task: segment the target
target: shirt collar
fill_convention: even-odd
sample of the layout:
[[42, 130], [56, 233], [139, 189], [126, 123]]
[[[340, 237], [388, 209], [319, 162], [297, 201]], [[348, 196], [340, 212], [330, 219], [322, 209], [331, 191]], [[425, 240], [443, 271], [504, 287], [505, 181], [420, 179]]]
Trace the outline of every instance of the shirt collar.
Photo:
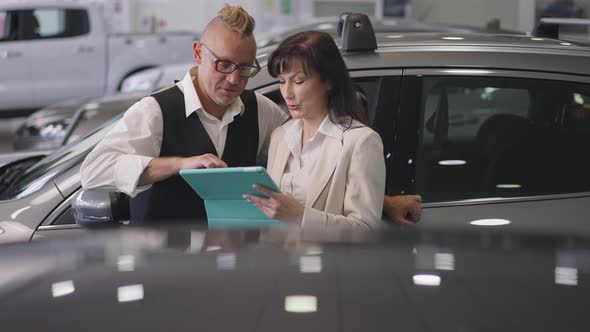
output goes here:
[[[293, 152], [295, 156], [298, 156], [301, 149], [302, 120], [298, 119], [294, 119], [284, 124], [285, 133], [287, 146]], [[329, 115], [327, 115], [319, 126], [318, 131], [314, 134], [313, 139], [319, 134], [336, 139], [342, 141], [344, 129], [339, 125], [332, 122]]]
[[326, 136], [334, 138], [338, 140], [342, 140], [343, 134], [343, 130], [342, 126], [338, 125], [333, 122], [332, 121], [329, 115], [327, 115], [324, 119], [320, 125], [319, 129], [318, 127], [318, 132], [323, 134]]
[[[197, 73], [197, 67], [194, 67], [187, 71], [184, 77], [177, 85], [183, 93], [185, 106], [186, 117], [188, 117], [194, 112], [201, 112], [209, 118], [214, 118], [210, 114], [205, 111], [199, 98], [193, 83], [193, 81], [196, 77]], [[229, 105], [229, 106], [224, 114], [223, 119], [229, 118], [232, 119], [237, 115], [242, 115], [245, 109], [242, 99], [238, 97], [233, 103]]]

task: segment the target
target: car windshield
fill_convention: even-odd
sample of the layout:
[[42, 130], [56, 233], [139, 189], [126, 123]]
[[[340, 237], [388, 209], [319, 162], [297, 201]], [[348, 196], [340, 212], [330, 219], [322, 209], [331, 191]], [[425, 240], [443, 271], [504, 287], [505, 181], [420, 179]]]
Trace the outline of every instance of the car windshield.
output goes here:
[[38, 190], [58, 175], [73, 166], [78, 165], [111, 128], [119, 117], [117, 117], [96, 130], [74, 142], [58, 150], [31, 166], [20, 170], [19, 176], [14, 176], [15, 180], [7, 186], [7, 189], [0, 193], [0, 200], [7, 200], [20, 198], [30, 194]]

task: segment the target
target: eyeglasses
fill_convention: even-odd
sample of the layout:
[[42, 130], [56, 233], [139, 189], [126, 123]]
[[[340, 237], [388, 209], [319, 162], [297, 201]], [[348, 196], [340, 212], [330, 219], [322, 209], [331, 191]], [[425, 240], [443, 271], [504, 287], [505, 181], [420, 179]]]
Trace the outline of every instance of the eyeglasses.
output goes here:
[[253, 77], [261, 70], [261, 66], [255, 58], [255, 65], [239, 65], [234, 63], [230, 61], [220, 60], [202, 43], [201, 44], [202, 46], [208, 54], [215, 64], [215, 69], [219, 72], [225, 74], [231, 74], [237, 69], [241, 77]]

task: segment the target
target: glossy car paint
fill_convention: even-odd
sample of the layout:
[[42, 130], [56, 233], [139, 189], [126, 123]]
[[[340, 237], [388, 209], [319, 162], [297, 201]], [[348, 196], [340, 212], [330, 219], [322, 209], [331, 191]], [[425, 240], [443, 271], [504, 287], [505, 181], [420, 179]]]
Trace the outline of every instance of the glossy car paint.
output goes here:
[[88, 236], [68, 237], [26, 245], [4, 246], [0, 252], [0, 266], [4, 272], [0, 286], [0, 318], [6, 330], [73, 330], [96, 331], [122, 330], [145, 331], [397, 331], [586, 331], [590, 321], [586, 312], [589, 304], [590, 239], [575, 233], [562, 236], [518, 234], [504, 231], [400, 232], [359, 233], [344, 229], [328, 233], [302, 232], [297, 229], [274, 229], [267, 231], [205, 231], [187, 228], [171, 229], [135, 229], [116, 232], [93, 233]]

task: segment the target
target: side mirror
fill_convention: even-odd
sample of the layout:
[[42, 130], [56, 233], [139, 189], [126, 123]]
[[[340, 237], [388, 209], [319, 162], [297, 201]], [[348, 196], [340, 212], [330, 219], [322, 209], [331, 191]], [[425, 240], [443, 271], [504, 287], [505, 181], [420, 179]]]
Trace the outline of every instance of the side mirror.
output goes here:
[[71, 204], [74, 218], [77, 224], [86, 227], [94, 227], [119, 226], [129, 220], [129, 200], [127, 195], [120, 193], [97, 190], [83, 190], [76, 194]]

